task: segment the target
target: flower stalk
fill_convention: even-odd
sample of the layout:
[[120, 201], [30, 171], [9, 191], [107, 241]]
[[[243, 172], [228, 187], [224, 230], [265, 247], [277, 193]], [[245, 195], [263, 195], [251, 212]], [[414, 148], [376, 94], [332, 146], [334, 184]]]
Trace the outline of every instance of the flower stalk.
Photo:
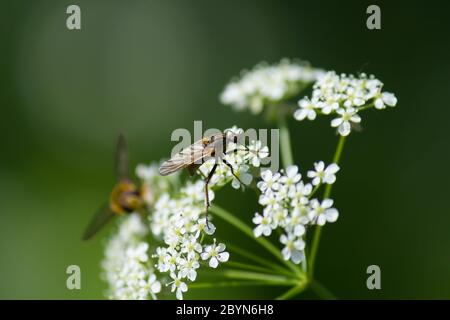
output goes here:
[[335, 295], [328, 289], [319, 282], [316, 280], [311, 280], [309, 284], [309, 288], [320, 298], [326, 300], [335, 300], [337, 299]]
[[228, 245], [228, 249], [234, 253], [251, 260], [269, 269], [274, 271], [279, 274], [282, 274], [290, 276], [292, 275], [292, 271], [283, 265], [272, 262], [258, 256], [242, 248], [229, 243]]
[[280, 144], [282, 160], [284, 167], [286, 167], [290, 166], [294, 164], [294, 162], [291, 144], [291, 140], [289, 131], [286, 118], [285, 115], [280, 113], [278, 117], [278, 125], [280, 132]]
[[[262, 282], [268, 282], [280, 284], [285, 285], [292, 285], [299, 281], [296, 278], [279, 275], [268, 274], [260, 273], [245, 271], [231, 269], [227, 269], [222, 272], [222, 276], [226, 278], [261, 281]], [[303, 279], [305, 278], [300, 278]]]
[[243, 222], [235, 216], [224, 209], [214, 204], [210, 209], [212, 213], [234, 226], [241, 231], [246, 235], [258, 243], [285, 265], [296, 274], [300, 274], [301, 273], [296, 266], [289, 262], [284, 259], [279, 250], [279, 249], [266, 239], [260, 237], [256, 238], [254, 237], [253, 230]]
[[283, 294], [277, 297], [276, 300], [285, 300], [290, 299], [296, 296], [302, 292], [306, 289], [308, 285], [308, 280], [307, 282], [306, 280], [301, 282]]
[[[311, 249], [310, 254], [308, 260], [309, 264], [308, 269], [308, 276], [311, 281], [314, 276], [314, 270], [316, 257], [321, 236], [322, 228], [320, 225], [316, 227], [313, 237], [311, 245]], [[333, 163], [338, 164], [340, 160], [344, 146], [346, 138], [345, 136], [340, 136], [338, 142], [333, 158]], [[330, 197], [333, 184], [326, 185], [323, 198], [326, 199]]]

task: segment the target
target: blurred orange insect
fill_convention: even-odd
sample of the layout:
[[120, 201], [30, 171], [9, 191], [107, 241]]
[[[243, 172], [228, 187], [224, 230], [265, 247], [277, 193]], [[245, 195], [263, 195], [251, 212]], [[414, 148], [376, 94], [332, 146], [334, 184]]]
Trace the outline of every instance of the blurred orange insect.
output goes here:
[[121, 133], [118, 138], [116, 152], [116, 162], [115, 166], [116, 174], [116, 183], [110, 195], [108, 203], [102, 206], [94, 216], [88, 226], [83, 236], [83, 240], [87, 240], [91, 238], [114, 217], [129, 213], [136, 212], [142, 213], [144, 207], [144, 203], [142, 195], [144, 190], [139, 189], [136, 184], [133, 183], [129, 177], [129, 172], [128, 153], [126, 139]]

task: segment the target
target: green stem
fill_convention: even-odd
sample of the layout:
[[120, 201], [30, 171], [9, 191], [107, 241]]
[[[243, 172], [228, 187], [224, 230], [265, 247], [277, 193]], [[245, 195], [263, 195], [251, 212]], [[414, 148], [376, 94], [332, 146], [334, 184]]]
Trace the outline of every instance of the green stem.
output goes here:
[[[308, 259], [309, 263], [308, 269], [309, 273], [309, 279], [312, 280], [314, 275], [314, 267], [318, 248], [321, 236], [321, 230], [322, 230], [321, 226], [317, 226], [314, 233], [311, 247], [311, 251]], [[333, 159], [333, 163], [338, 164], [341, 157], [345, 141], [346, 136], [340, 136]], [[332, 184], [326, 185], [323, 198], [325, 199], [331, 196]]]
[[269, 273], [273, 272], [273, 270], [265, 268], [266, 267], [257, 266], [240, 262], [232, 261], [228, 261], [227, 264], [227, 266], [236, 267], [242, 269], [253, 271], [263, 272], [267, 272]]
[[361, 107], [357, 108], [358, 113], [360, 111], [361, 111], [374, 107], [374, 104], [376, 103], [373, 102], [367, 105], [365, 105]]
[[293, 271], [296, 275], [300, 275], [303, 273], [296, 266], [289, 261], [285, 260], [281, 254], [279, 249], [266, 239], [261, 237], [255, 237], [251, 228], [232, 214], [217, 205], [213, 205], [209, 210], [216, 215], [229, 223], [234, 226], [259, 244], [276, 257], [280, 261]]
[[286, 167], [294, 164], [293, 156], [292, 152], [290, 135], [285, 116], [280, 114], [278, 118], [278, 125], [280, 132], [280, 143], [281, 153], [283, 165], [286, 169]]
[[285, 300], [290, 299], [294, 297], [299, 294], [305, 290], [308, 283], [309, 282], [305, 281], [298, 284], [283, 294], [277, 297], [276, 300]]
[[346, 136], [340, 136], [333, 159], [333, 163], [334, 163], [338, 164], [340, 160], [345, 142], [346, 140]]
[[277, 275], [262, 273], [252, 272], [233, 269], [227, 269], [222, 271], [221, 276], [226, 278], [246, 280], [251, 280], [281, 285], [292, 285], [298, 283], [298, 279], [286, 277], [281, 275]]
[[314, 195], [318, 190], [321, 186], [322, 184], [320, 183], [314, 187], [312, 191], [308, 197], [308, 198], [312, 198]]
[[273, 263], [254, 254], [246, 250], [232, 244], [228, 243], [227, 248], [232, 252], [236, 253], [241, 256], [259, 263], [262, 265], [267, 267], [273, 270], [288, 276], [293, 276], [292, 272], [288, 269], [283, 267], [282, 266], [275, 263]]
[[[224, 287], [231, 287], [252, 286], [269, 286], [271, 285], [276, 286], [280, 286], [280, 284], [275, 282], [271, 282], [251, 281], [221, 281], [217, 282], [207, 282], [193, 283], [189, 285], [189, 290], [192, 289], [198, 289]], [[291, 285], [289, 284], [284, 284], [287, 285]]]
[[322, 284], [315, 280], [312, 280], [309, 285], [311, 289], [319, 298], [326, 300], [336, 300], [337, 298], [331, 291], [322, 285]]
[[314, 273], [314, 268], [319, 242], [320, 242], [321, 232], [322, 229], [321, 226], [317, 226], [314, 232], [312, 243], [311, 245], [311, 249], [308, 261], [309, 262], [308, 271], [308, 275], [309, 279], [313, 279]]

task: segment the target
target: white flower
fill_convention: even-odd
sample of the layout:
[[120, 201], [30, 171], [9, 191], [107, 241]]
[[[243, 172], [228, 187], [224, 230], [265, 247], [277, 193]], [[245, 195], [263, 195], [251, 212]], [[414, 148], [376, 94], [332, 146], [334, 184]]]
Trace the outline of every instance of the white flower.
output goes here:
[[292, 234], [285, 235], [283, 234], [280, 238], [280, 242], [286, 246], [282, 250], [282, 255], [285, 260], [292, 260], [295, 264], [299, 264], [304, 258], [304, 254], [305, 242], [300, 238], [298, 238]]
[[311, 210], [309, 213], [309, 218], [317, 224], [321, 226], [328, 222], [335, 222], [338, 217], [338, 209], [332, 208], [333, 200], [329, 199], [324, 199], [321, 204], [318, 200], [314, 199], [311, 202]]
[[147, 252], [149, 246], [148, 243], [143, 242], [134, 247], [129, 247], [126, 252], [126, 256], [130, 259], [133, 259], [141, 262], [145, 262], [148, 261], [148, 257]]
[[[204, 201], [204, 181], [199, 180], [195, 182], [187, 182], [185, 186], [177, 189], [175, 196], [165, 191], [156, 201], [150, 217], [151, 228], [156, 236], [163, 239], [167, 246], [157, 248], [153, 258], [157, 258], [156, 268], [161, 272], [169, 272], [173, 280], [170, 284], [178, 299], [182, 299], [183, 293], [187, 291], [187, 282], [197, 280], [197, 270], [200, 266], [199, 260], [206, 253], [210, 255], [210, 266], [217, 266], [219, 262], [226, 262], [229, 257], [228, 252], [223, 252], [225, 248], [223, 244], [208, 246], [204, 248], [201, 244], [204, 235], [213, 235], [216, 227], [210, 222], [206, 220]], [[139, 257], [138, 253], [133, 252], [135, 257]]]
[[158, 247], [156, 250], [156, 254], [155, 254], [151, 257], [156, 258], [157, 258], [157, 264], [154, 266], [161, 272], [166, 272], [169, 270], [169, 266], [166, 262], [167, 253], [167, 249], [162, 247]]
[[326, 101], [321, 101], [317, 103], [318, 105], [321, 109], [320, 109], [323, 114], [327, 115], [336, 110], [339, 109], [339, 103], [340, 95], [338, 94], [334, 94], [336, 95], [332, 95], [328, 96]]
[[280, 201], [282, 198], [282, 196], [278, 193], [265, 193], [267, 194], [262, 194], [259, 199], [259, 203], [264, 206], [265, 206], [269, 209], [276, 209], [280, 207]]
[[141, 217], [137, 214], [133, 214], [123, 221], [123, 222], [120, 226], [118, 233], [118, 237], [123, 241], [128, 241], [131, 237], [136, 236], [141, 237], [147, 234], [148, 230], [144, 224], [143, 225]]
[[317, 185], [321, 183], [332, 184], [336, 181], [336, 177], [335, 175], [339, 170], [340, 169], [338, 165], [333, 163], [334, 164], [331, 164], [325, 168], [325, 165], [323, 161], [318, 162], [314, 163], [315, 171], [308, 171], [307, 176], [308, 174], [308, 177], [313, 179], [312, 182], [313, 185]]
[[109, 289], [109, 297], [113, 299], [118, 299], [122, 300], [129, 299], [147, 299], [149, 294], [148, 285], [148, 280], [152, 273], [152, 268], [147, 265], [149, 256], [147, 255], [148, 243], [143, 240], [148, 232], [148, 228], [142, 223], [142, 219], [136, 214], [132, 214], [119, 220], [119, 231], [109, 239], [105, 248], [105, 257], [102, 263], [103, 275], [108, 283]]
[[259, 213], [255, 213], [255, 217], [253, 218], [252, 222], [258, 226], [253, 230], [254, 232], [255, 237], [258, 237], [262, 235], [267, 236], [271, 234], [273, 226], [273, 220], [271, 216], [267, 214], [261, 215]]
[[289, 192], [293, 186], [298, 182], [299, 182], [301, 178], [301, 174], [299, 173], [298, 172], [298, 167], [293, 165], [292, 166], [288, 166], [286, 169], [285, 175], [284, 175], [280, 178], [280, 182], [284, 184], [287, 188]]
[[288, 196], [292, 199], [291, 201], [291, 205], [292, 207], [296, 207], [300, 205], [304, 205], [308, 203], [308, 201], [309, 201], [307, 197], [311, 194], [312, 190], [312, 185], [308, 183], [305, 185], [301, 180], [300, 182], [296, 184], [294, 188], [293, 188], [289, 191]]
[[178, 245], [180, 241], [184, 238], [184, 234], [186, 233], [186, 230], [184, 226], [184, 219], [183, 221], [181, 214], [178, 219], [173, 219], [171, 227], [169, 230], [168, 229], [164, 238], [164, 242], [171, 247], [174, 247]]
[[262, 142], [258, 140], [259, 141], [252, 141], [248, 147], [248, 155], [247, 157], [249, 162], [255, 167], [259, 167], [261, 163], [261, 160], [269, 156], [269, 148], [266, 146], [262, 146]]
[[[303, 225], [301, 226], [307, 225], [310, 221], [308, 215], [309, 211], [309, 207], [303, 206], [299, 207], [294, 208], [291, 213], [287, 220], [287, 224], [286, 229], [290, 231], [298, 227], [296, 226]], [[298, 230], [293, 232], [295, 235], [299, 235], [299, 233], [302, 233], [302, 229], [300, 227]]]
[[263, 193], [267, 190], [271, 190], [275, 191], [279, 189], [280, 185], [279, 185], [278, 181], [281, 176], [280, 173], [277, 173], [273, 174], [271, 170], [268, 169], [263, 171], [262, 170], [261, 175], [262, 181], [258, 182], [257, 186]]
[[324, 72], [301, 63], [292, 62], [287, 59], [283, 59], [278, 64], [270, 65], [263, 63], [259, 64], [250, 71], [243, 71], [240, 79], [235, 79], [226, 86], [220, 97], [220, 99], [223, 104], [232, 106], [236, 110], [243, 110], [248, 109], [253, 113], [260, 113], [263, 109], [266, 103], [270, 103], [279, 102], [292, 97], [300, 93], [306, 85], [315, 81], [323, 76]]
[[159, 173], [159, 163], [154, 162], [149, 165], [143, 164], [138, 164], [135, 171], [137, 176], [141, 181], [142, 186], [141, 191], [142, 200], [143, 199], [147, 206], [151, 207], [155, 204], [155, 200], [162, 194], [169, 190], [172, 184], [178, 180], [179, 176], [178, 172], [172, 175], [168, 176], [161, 176]]
[[142, 180], [151, 180], [151, 179], [159, 174], [158, 171], [158, 166], [155, 164], [147, 165], [143, 164], [139, 164], [136, 168], [136, 176], [140, 178]]
[[193, 227], [192, 232], [196, 235], [194, 236], [198, 238], [201, 232], [205, 232], [206, 234], [211, 235], [215, 233], [216, 227], [211, 222], [206, 220], [206, 218], [201, 218], [203, 219], [199, 219], [195, 225]]
[[[204, 201], [205, 197], [204, 188], [204, 184], [205, 184], [203, 180], [199, 180], [194, 183], [193, 183], [189, 181], [186, 186], [186, 187], [181, 190], [181, 193], [186, 196], [186, 200], [190, 203], [199, 203], [203, 201]], [[213, 201], [214, 197], [214, 193], [213, 191], [209, 189], [209, 194], [208, 192], [209, 200]]]
[[372, 75], [368, 77], [366, 74], [362, 73], [358, 77], [344, 74], [338, 75], [333, 71], [331, 71], [318, 78], [314, 85], [311, 97], [305, 97], [298, 102], [300, 108], [294, 112], [294, 118], [298, 120], [303, 120], [307, 118], [314, 121], [318, 113], [326, 115], [331, 114], [337, 114], [340, 116], [332, 120], [331, 125], [338, 128], [338, 132], [343, 136], [349, 135], [351, 129], [351, 123], [359, 123], [361, 119], [357, 112], [373, 106], [377, 109], [383, 109], [387, 106], [395, 106], [397, 103], [397, 99], [394, 94], [387, 92], [382, 92], [383, 83]]
[[196, 259], [192, 258], [188, 259], [180, 258], [179, 262], [178, 263], [180, 267], [180, 273], [181, 277], [185, 278], [186, 277], [191, 281], [195, 281], [196, 277], [197, 277], [197, 273], [196, 268], [197, 270], [200, 266], [199, 262]]
[[202, 251], [202, 247], [200, 243], [198, 242], [196, 237], [191, 235], [184, 239], [184, 240], [181, 245], [181, 253], [186, 254], [188, 258], [189, 259], [190, 259], [194, 258], [197, 253], [201, 253]]
[[298, 224], [297, 226], [296, 224], [293, 230], [293, 235], [299, 237], [303, 236], [306, 232], [306, 229], [304, 225], [302, 224]]
[[173, 272], [177, 269], [178, 263], [179, 254], [175, 249], [171, 247], [167, 249], [165, 254], [163, 258], [163, 261], [161, 265], [158, 265], [158, 269], [162, 272], [169, 271]]
[[[279, 208], [279, 209], [273, 211], [272, 214], [273, 225], [272, 229], [274, 229], [277, 227], [285, 227], [287, 218], [288, 216], [288, 210], [283, 208]], [[264, 215], [268, 214], [265, 209], [264, 214]]]
[[161, 284], [157, 279], [155, 274], [151, 274], [148, 279], [146, 288], [150, 293], [151, 295], [153, 300], [156, 300], [156, 293], [159, 293], [161, 290]]
[[341, 117], [336, 118], [331, 121], [331, 126], [334, 127], [338, 127], [338, 131], [340, 135], [345, 136], [346, 136], [350, 133], [351, 129], [351, 123], [360, 123], [361, 119], [359, 115], [357, 114], [357, 110], [354, 108], [349, 108], [345, 109], [341, 108], [337, 110], [337, 112], [340, 116]]
[[[253, 178], [251, 174], [249, 172], [248, 174], [249, 166], [245, 165], [242, 165], [237, 168], [237, 170], [234, 170], [236, 177], [233, 177], [232, 183], [232, 187], [238, 190], [241, 186], [241, 182], [245, 185], [249, 185], [251, 182]], [[240, 179], [238, 181], [237, 177], [238, 178]]]
[[313, 120], [315, 119], [317, 115], [315, 110], [320, 108], [317, 102], [318, 101], [312, 101], [308, 99], [310, 98], [304, 98], [298, 102], [300, 109], [296, 110], [294, 113], [294, 118], [299, 121], [303, 120], [308, 117], [308, 120]]
[[364, 98], [365, 94], [360, 88], [354, 87], [348, 87], [345, 93], [346, 95], [346, 99], [343, 104], [346, 108], [350, 108], [355, 106], [358, 107], [363, 106], [366, 102]]
[[331, 184], [335, 182], [336, 178], [335, 174], [339, 171], [339, 166], [333, 163], [326, 167], [323, 161], [319, 161], [314, 164], [315, 170], [307, 172], [308, 177], [312, 178], [312, 184], [302, 182], [297, 166], [289, 166], [283, 175], [269, 171], [263, 171], [261, 175], [262, 180], [257, 185], [261, 192], [258, 202], [264, 207], [263, 214], [256, 213], [252, 221], [256, 226], [253, 231], [255, 237], [266, 236], [270, 236], [273, 230], [280, 228], [284, 234], [280, 237], [280, 242], [286, 246], [280, 251], [285, 260], [291, 260], [297, 264], [303, 261], [305, 257], [304, 253], [305, 243], [302, 237], [306, 234], [308, 226], [314, 224], [318, 224], [322, 225], [326, 222], [331, 222], [336, 221], [338, 214], [337, 210], [331, 207], [333, 203], [331, 199], [325, 199], [321, 204], [317, 199], [309, 200], [313, 192], [313, 185], [318, 186], [323, 183], [327, 184]]
[[208, 260], [209, 258], [209, 266], [213, 268], [217, 268], [219, 262], [224, 262], [228, 261], [229, 257], [229, 253], [225, 251], [226, 246], [222, 243], [219, 243], [217, 246], [215, 238], [213, 244], [206, 247], [204, 252], [200, 255], [203, 260]]
[[295, 187], [293, 186], [289, 187], [284, 184], [282, 184], [281, 183], [280, 188], [277, 192], [274, 192], [275, 195], [278, 201], [278, 205], [273, 207], [275, 208], [286, 205], [286, 201], [287, 203], [289, 200], [288, 194], [290, 190], [291, 189]]
[[393, 93], [387, 92], [383, 92], [380, 97], [375, 100], [374, 104], [375, 108], [379, 109], [383, 109], [387, 106], [385, 105], [393, 107], [397, 104], [397, 99]]
[[177, 275], [173, 271], [170, 275], [173, 280], [170, 284], [171, 284], [171, 292], [175, 292], [176, 290], [176, 296], [178, 300], [182, 300], [183, 298], [183, 292], [187, 292], [188, 288], [186, 283], [182, 281], [183, 278], [180, 271]]
[[230, 128], [226, 129], [225, 132], [230, 134], [239, 135], [245, 132], [244, 131], [243, 129], [238, 127], [235, 125]]

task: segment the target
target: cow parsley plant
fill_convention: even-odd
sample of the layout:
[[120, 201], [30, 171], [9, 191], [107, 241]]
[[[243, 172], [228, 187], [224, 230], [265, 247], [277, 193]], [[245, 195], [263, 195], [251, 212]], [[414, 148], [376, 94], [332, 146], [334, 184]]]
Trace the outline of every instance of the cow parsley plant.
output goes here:
[[[209, 182], [208, 198], [212, 204], [207, 213], [205, 203], [205, 180], [216, 163], [216, 159], [209, 159], [198, 167], [193, 178], [179, 173], [168, 176], [159, 176], [158, 163], [137, 166], [136, 174], [140, 181], [142, 198], [145, 203], [146, 214], [134, 213], [118, 220], [117, 227], [107, 242], [102, 265], [104, 278], [108, 285], [108, 296], [112, 299], [184, 299], [193, 290], [241, 285], [246, 286], [258, 285], [287, 287], [284, 294], [273, 298], [287, 299], [296, 297], [308, 288], [323, 298], [333, 298], [332, 293], [314, 277], [315, 262], [323, 228], [337, 221], [339, 216], [347, 214], [339, 211], [339, 200], [332, 198], [332, 189], [338, 178], [346, 169], [339, 164], [347, 137], [362, 126], [362, 114], [370, 109], [383, 110], [397, 105], [397, 97], [392, 93], [384, 90], [384, 84], [374, 76], [338, 74], [334, 71], [326, 71], [295, 60], [284, 59], [275, 64], [261, 63], [249, 71], [244, 71], [227, 85], [220, 96], [221, 102], [237, 111], [249, 111], [254, 114], [267, 113], [266, 119], [279, 128], [279, 144], [282, 163], [282, 168], [268, 168], [267, 163], [272, 148], [256, 138], [242, 145], [232, 142], [226, 145], [227, 150]], [[320, 117], [329, 117], [332, 130], [338, 137], [335, 152], [329, 159], [318, 159], [308, 171], [299, 159], [294, 160], [288, 123], [299, 125], [304, 121], [312, 121]], [[258, 212], [230, 212], [216, 203], [215, 196], [229, 184], [236, 192], [255, 193], [258, 200]], [[215, 219], [221, 219], [258, 244], [272, 256], [270, 260], [240, 246], [233, 246], [232, 236], [217, 238]], [[226, 130], [239, 134], [244, 131], [235, 126]], [[212, 275], [218, 280], [208, 281], [204, 274]]]

